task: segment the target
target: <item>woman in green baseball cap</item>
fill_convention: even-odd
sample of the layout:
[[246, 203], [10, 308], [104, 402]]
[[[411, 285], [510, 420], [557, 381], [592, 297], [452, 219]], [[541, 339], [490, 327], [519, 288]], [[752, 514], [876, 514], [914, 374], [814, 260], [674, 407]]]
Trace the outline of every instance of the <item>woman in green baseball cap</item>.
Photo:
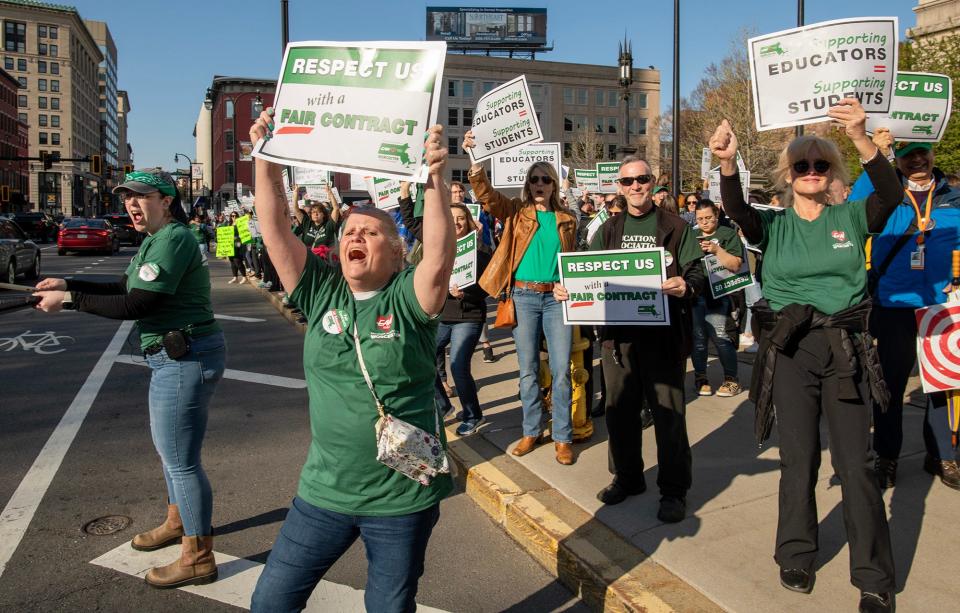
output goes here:
[[181, 558], [169, 565], [150, 569], [145, 578], [147, 583], [160, 589], [210, 582], [218, 577], [211, 536], [212, 490], [200, 461], [210, 399], [224, 371], [226, 350], [223, 334], [212, 313], [208, 262], [186, 224], [187, 218], [173, 179], [168, 173], [159, 170], [129, 173], [113, 193], [120, 194], [136, 230], [147, 235], [119, 283], [102, 283], [72, 279], [46, 279], [37, 284], [38, 310], [53, 313], [67, 308], [115, 319], [136, 320], [140, 331], [141, 348], [152, 372], [148, 399], [152, 439], [161, 458], [168, 496], [167, 519], [158, 527], [133, 537], [132, 548], [148, 552], [181, 541]]

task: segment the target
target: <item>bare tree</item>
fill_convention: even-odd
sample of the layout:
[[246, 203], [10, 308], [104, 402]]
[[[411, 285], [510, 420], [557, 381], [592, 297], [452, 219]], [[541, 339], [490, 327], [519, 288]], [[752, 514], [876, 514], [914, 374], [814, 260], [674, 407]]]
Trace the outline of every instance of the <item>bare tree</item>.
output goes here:
[[577, 132], [573, 141], [571, 154], [565, 157], [565, 161], [571, 168], [584, 169], [593, 169], [598, 162], [606, 161], [606, 143], [599, 137], [597, 133], [587, 125]]

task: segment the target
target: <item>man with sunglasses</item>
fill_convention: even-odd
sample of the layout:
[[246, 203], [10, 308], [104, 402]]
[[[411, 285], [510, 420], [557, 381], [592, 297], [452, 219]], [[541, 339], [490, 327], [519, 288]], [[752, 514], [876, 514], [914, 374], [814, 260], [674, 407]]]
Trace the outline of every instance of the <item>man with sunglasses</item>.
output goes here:
[[[610, 469], [614, 476], [612, 483], [598, 493], [598, 500], [610, 506], [646, 490], [642, 454], [642, 408], [645, 403], [652, 410], [658, 450], [658, 485], [661, 496], [658, 519], [672, 523], [682, 521], [686, 515], [686, 493], [691, 484], [692, 461], [685, 420], [684, 384], [686, 360], [692, 349], [692, 303], [705, 287], [705, 276], [700, 261], [703, 254], [692, 230], [680, 217], [653, 205], [654, 177], [647, 162], [631, 155], [621, 162], [618, 181], [620, 194], [627, 200], [626, 213], [610, 219], [597, 231], [590, 246], [591, 250], [663, 247], [667, 278], [661, 288], [668, 297], [671, 326], [605, 326], [601, 334], [607, 429], [609, 434]], [[566, 288], [558, 287], [554, 293], [558, 300], [567, 300]]]

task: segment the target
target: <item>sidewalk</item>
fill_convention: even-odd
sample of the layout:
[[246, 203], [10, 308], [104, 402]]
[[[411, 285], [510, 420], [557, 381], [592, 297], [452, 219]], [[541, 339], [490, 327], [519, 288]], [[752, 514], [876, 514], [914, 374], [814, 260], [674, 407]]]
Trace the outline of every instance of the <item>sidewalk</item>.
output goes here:
[[[687, 376], [687, 420], [693, 455], [693, 486], [687, 498], [688, 518], [679, 524], [664, 524], [657, 520], [656, 453], [653, 428], [643, 432], [647, 493], [608, 508], [594, 497], [608, 483], [606, 433], [603, 417], [595, 421], [592, 440], [573, 446], [578, 459], [574, 466], [561, 466], [554, 460], [553, 445], [547, 443], [521, 459], [506, 453], [521, 437], [515, 350], [508, 332], [490, 330], [498, 362], [486, 365], [477, 351], [472, 366], [487, 423], [477, 435], [458, 440], [454, 432], [457, 422], [447, 421], [451, 455], [469, 495], [527, 551], [597, 611], [809, 611], [855, 611], [860, 593], [849, 583], [848, 558], [838, 483], [833, 478], [823, 430], [824, 453], [817, 492], [821, 529], [816, 584], [810, 596], [789, 592], [780, 586], [773, 557], [779, 473], [776, 435], [759, 450], [753, 438], [753, 408], [744, 393], [734, 398], [693, 397], [691, 371]], [[960, 599], [960, 587], [953, 581], [955, 552], [960, 549], [960, 534], [952, 520], [960, 495], [923, 471], [922, 409], [908, 405], [904, 418], [905, 441], [898, 474], [898, 487], [886, 493], [898, 580], [898, 606], [900, 611], [950, 611]], [[722, 378], [714, 359], [709, 371], [715, 386]], [[749, 382], [750, 365], [741, 361], [741, 381]]]

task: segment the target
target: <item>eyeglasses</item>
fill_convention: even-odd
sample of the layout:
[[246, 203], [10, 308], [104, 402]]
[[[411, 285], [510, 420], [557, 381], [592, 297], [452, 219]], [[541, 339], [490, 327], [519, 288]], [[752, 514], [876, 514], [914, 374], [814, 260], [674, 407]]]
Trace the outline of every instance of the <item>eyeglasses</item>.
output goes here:
[[653, 180], [653, 176], [648, 174], [632, 177], [622, 177], [617, 179], [617, 182], [621, 185], [627, 187], [633, 185], [634, 181], [637, 181], [639, 184], [644, 185], [649, 183]]
[[795, 172], [802, 175], [808, 173], [811, 167], [818, 174], [824, 174], [828, 172], [831, 166], [831, 162], [821, 159], [813, 162], [806, 160], [800, 160], [792, 164], [792, 167]]
[[688, 205], [694, 205], [698, 204], [699, 201], [695, 199], [690, 199], [692, 200], [687, 200], [686, 203]]
[[553, 179], [548, 176], [531, 176], [528, 180], [530, 184], [536, 185], [541, 182], [545, 185], [549, 185], [553, 183]]

